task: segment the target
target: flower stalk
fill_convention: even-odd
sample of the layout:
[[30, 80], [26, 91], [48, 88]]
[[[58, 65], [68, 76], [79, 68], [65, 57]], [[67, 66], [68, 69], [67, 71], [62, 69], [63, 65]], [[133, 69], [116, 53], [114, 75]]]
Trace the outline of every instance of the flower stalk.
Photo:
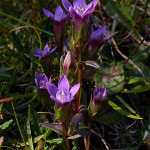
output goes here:
[[66, 142], [67, 150], [70, 150], [70, 144], [68, 139], [67, 138], [67, 131], [65, 122], [62, 122], [63, 129], [64, 133], [64, 135]]

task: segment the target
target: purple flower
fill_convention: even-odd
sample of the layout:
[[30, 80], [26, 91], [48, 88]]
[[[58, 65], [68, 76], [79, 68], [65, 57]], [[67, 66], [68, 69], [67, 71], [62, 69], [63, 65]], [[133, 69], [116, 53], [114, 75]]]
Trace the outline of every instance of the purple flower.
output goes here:
[[56, 47], [50, 51], [49, 45], [47, 43], [46, 46], [45, 45], [44, 50], [41, 50], [37, 47], [35, 47], [37, 54], [35, 54], [32, 56], [39, 57], [43, 58], [49, 56], [52, 52], [56, 50]]
[[106, 37], [104, 36], [105, 34], [106, 26], [105, 25], [99, 28], [95, 31], [94, 32], [92, 28], [92, 33], [90, 37], [89, 38], [88, 46], [89, 56], [93, 56], [96, 52], [97, 49], [100, 44], [101, 43], [106, 40], [110, 38], [112, 35], [110, 35]]
[[102, 105], [103, 101], [106, 97], [107, 95], [106, 91], [106, 87], [105, 87], [100, 90], [98, 86], [96, 86], [93, 93], [93, 100], [91, 100], [91, 101], [88, 108], [88, 114], [90, 118], [91, 116], [91, 118], [95, 116], [100, 109]]
[[47, 89], [46, 86], [46, 82], [47, 82], [51, 83], [51, 79], [50, 77], [49, 81], [47, 77], [44, 72], [41, 76], [39, 73], [35, 72], [35, 82], [38, 88], [38, 89], [42, 90]]
[[66, 10], [72, 15], [74, 24], [75, 24], [75, 29], [77, 34], [79, 33], [82, 23], [84, 23], [84, 28], [88, 29], [87, 28], [89, 23], [89, 15], [95, 10], [95, 6], [97, 5], [98, 0], [94, 0], [87, 5], [85, 1], [86, 0], [75, 0], [73, 1], [73, 5], [67, 0], [62, 0], [63, 5]]
[[75, 85], [69, 90], [69, 82], [66, 76], [64, 75], [62, 75], [60, 79], [58, 84], [58, 88], [54, 85], [48, 82], [46, 83], [47, 89], [50, 95], [50, 98], [56, 102], [58, 104], [63, 105], [63, 104], [71, 102], [74, 98], [72, 97], [76, 94], [80, 87], [80, 83], [79, 83]]
[[49, 11], [43, 8], [43, 11], [47, 17], [48, 17], [52, 20], [54, 21], [54, 32], [57, 43], [58, 42], [61, 40], [65, 32], [65, 21], [69, 19], [70, 15], [68, 15], [70, 14], [66, 15], [62, 8], [58, 5], [55, 12], [55, 15], [54, 15]]
[[101, 104], [106, 97], [107, 95], [106, 91], [106, 87], [105, 87], [100, 90], [98, 86], [96, 86], [93, 93], [93, 99], [94, 103]]

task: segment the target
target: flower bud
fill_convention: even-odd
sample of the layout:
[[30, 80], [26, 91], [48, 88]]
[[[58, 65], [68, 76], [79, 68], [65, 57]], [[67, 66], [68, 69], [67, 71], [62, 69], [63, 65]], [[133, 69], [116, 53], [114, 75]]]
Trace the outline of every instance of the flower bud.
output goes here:
[[72, 56], [70, 51], [69, 50], [64, 60], [63, 67], [63, 71], [66, 76], [72, 64], [72, 60], [73, 62], [72, 57]]
[[106, 97], [107, 95], [106, 91], [106, 87], [105, 87], [100, 90], [98, 86], [96, 86], [93, 93], [93, 99], [90, 103], [88, 109], [88, 113], [90, 118], [91, 117], [95, 116], [100, 109], [102, 105], [103, 101]]

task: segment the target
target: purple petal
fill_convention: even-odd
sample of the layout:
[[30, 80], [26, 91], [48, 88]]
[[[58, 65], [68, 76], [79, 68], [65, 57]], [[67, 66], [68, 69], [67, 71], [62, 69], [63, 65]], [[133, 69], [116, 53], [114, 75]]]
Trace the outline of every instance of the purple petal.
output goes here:
[[63, 103], [63, 104], [69, 102], [71, 102], [74, 98], [72, 96], [72, 98], [64, 100]]
[[46, 44], [44, 48], [45, 51], [46, 49], [49, 53], [49, 49], [50, 49], [48, 44]]
[[40, 54], [35, 54], [32, 56], [38, 57], [42, 57], [42, 55]]
[[98, 0], [94, 0], [87, 5], [90, 5], [91, 3], [95, 6], [94, 7], [97, 5], [98, 1]]
[[48, 81], [48, 77], [44, 74], [46, 73], [43, 73], [42, 77], [47, 83]]
[[44, 8], [43, 7], [43, 11], [47, 17], [48, 17], [52, 20], [54, 20], [54, 15], [49, 11]]
[[57, 47], [53, 48], [50, 52], [50, 54], [55, 51]]
[[112, 37], [114, 35], [112, 34], [110, 35], [106, 37], [105, 37], [103, 41], [108, 39]]
[[64, 103], [55, 97], [54, 96], [50, 96], [51, 99], [55, 102], [61, 104], [62, 104]]
[[41, 75], [39, 73], [35, 72], [35, 82], [38, 88], [39, 88], [39, 84], [40, 80], [42, 80], [43, 79]]
[[38, 82], [43, 79], [41, 75], [39, 73], [35, 72], [35, 80], [36, 78]]
[[[80, 14], [77, 13], [71, 5], [69, 8], [70, 15], [71, 14], [74, 18], [74, 16], [77, 17], [81, 17]], [[74, 23], [75, 22], [77, 21], [73, 19]]]
[[69, 12], [69, 7], [73, 5], [67, 0], [62, 0], [63, 5], [65, 9]]
[[85, 1], [86, 0], [74, 0], [73, 3], [73, 7], [75, 8], [79, 8], [77, 7], [83, 8], [87, 7], [87, 5]]
[[58, 5], [55, 12], [54, 20], [59, 22], [66, 16], [65, 13], [62, 8]]
[[82, 17], [82, 20], [86, 15], [90, 15], [93, 11], [94, 13], [95, 8], [93, 4], [92, 2], [92, 4], [87, 6], [87, 9], [86, 9], [81, 17]]
[[64, 75], [62, 75], [59, 81], [58, 86], [58, 90], [62, 90], [67, 93], [69, 92], [69, 82], [66, 76]]
[[101, 90], [102, 96], [103, 101], [107, 96], [106, 89], [106, 87], [105, 87]]
[[55, 97], [58, 90], [56, 86], [48, 82], [47, 81], [46, 86], [48, 91], [50, 95]]
[[36, 46], [35, 48], [37, 53], [40, 54], [42, 54], [42, 50], [41, 50]]
[[93, 96], [97, 95], [100, 91], [99, 86], [97, 85], [94, 90], [93, 95]]
[[79, 83], [75, 85], [71, 88], [69, 93], [71, 94], [71, 98], [72, 97], [76, 94], [80, 87], [80, 83]]

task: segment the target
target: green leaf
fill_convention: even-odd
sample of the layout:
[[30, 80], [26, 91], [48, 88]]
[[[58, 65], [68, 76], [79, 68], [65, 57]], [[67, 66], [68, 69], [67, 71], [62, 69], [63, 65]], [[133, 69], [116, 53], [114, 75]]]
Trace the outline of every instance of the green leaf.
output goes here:
[[120, 107], [116, 104], [110, 100], [109, 99], [108, 103], [111, 107], [122, 115], [133, 119], [144, 119], [138, 116], [133, 115], [127, 112]]
[[124, 83], [124, 72], [123, 68], [122, 63], [119, 63], [114, 66], [114, 64], [110, 64], [106, 66], [103, 66], [106, 68], [103, 68], [103, 72], [102, 73], [100, 72], [97, 73], [94, 78], [95, 82], [95, 84], [102, 88], [106, 85], [107, 87], [107, 93], [110, 94], [114, 94], [119, 92], [123, 89]]
[[29, 144], [30, 150], [34, 150], [33, 142], [32, 137], [30, 124], [29, 117], [27, 120], [27, 132]]
[[59, 138], [55, 139], [47, 140], [48, 143], [56, 145], [63, 143], [64, 139], [62, 138]]
[[123, 93], [138, 93], [145, 92], [150, 90], [150, 84], [144, 86], [140, 85], [139, 85], [135, 87], [131, 90], [127, 90], [121, 92]]
[[116, 95], [116, 98], [129, 110], [134, 114], [138, 115], [135, 110], [132, 109], [122, 98], [118, 95]]
[[119, 4], [118, 6], [113, 0], [109, 0], [108, 3], [107, 8], [106, 6], [107, 9], [110, 13], [111, 14], [121, 21], [130, 31], [133, 30], [133, 32], [132, 32], [137, 39], [141, 41], [141, 39], [138, 32], [133, 28], [127, 17], [123, 14], [121, 9]]
[[127, 17], [131, 22], [132, 18], [128, 12], [125, 5], [124, 0], [121, 0], [120, 3], [120, 4], [122, 8], [122, 9]]
[[4, 123], [0, 125], [0, 132], [7, 129], [13, 121], [12, 119], [8, 121], [7, 121]]

